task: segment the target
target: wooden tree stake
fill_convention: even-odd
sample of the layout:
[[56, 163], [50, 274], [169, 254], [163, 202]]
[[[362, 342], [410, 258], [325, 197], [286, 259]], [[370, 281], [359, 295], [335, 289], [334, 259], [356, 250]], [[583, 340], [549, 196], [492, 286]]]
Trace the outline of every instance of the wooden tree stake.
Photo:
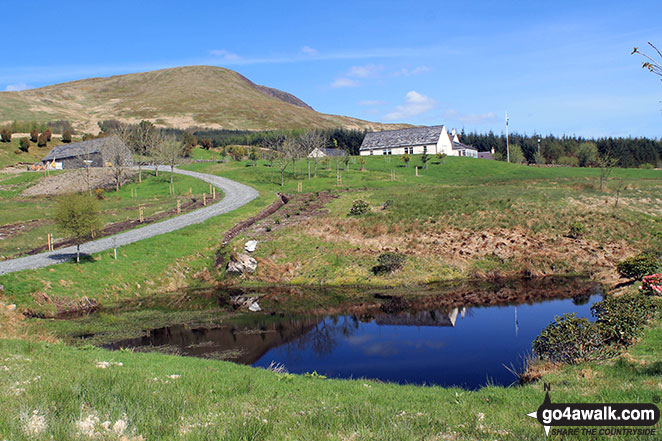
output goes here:
[[180, 201], [181, 200], [177, 199], [177, 214], [180, 214], [181, 210]]

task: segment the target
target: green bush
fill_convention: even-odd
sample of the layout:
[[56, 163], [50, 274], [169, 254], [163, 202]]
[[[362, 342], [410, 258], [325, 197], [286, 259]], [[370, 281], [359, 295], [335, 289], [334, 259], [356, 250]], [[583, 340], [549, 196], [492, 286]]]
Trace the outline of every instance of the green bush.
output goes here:
[[560, 165], [571, 166], [575, 167], [579, 166], [579, 159], [573, 156], [561, 156], [558, 160], [558, 164]]
[[639, 166], [640, 169], [653, 169], [655, 168], [653, 164], [648, 163], [644, 163]]
[[0, 132], [0, 141], [3, 142], [11, 142], [11, 139], [12, 133], [10, 130], [6, 129], [2, 129]]
[[64, 143], [71, 143], [72, 141], [72, 135], [70, 131], [66, 129], [62, 135], [61, 140]]
[[632, 343], [640, 334], [646, 322], [654, 317], [657, 313], [657, 306], [651, 297], [639, 294], [631, 294], [616, 297], [610, 296], [602, 301], [595, 304], [591, 307], [592, 314], [596, 317], [596, 322], [604, 339], [605, 343], [626, 346]]
[[393, 272], [401, 269], [404, 265], [407, 257], [403, 254], [395, 252], [388, 252], [381, 254], [378, 258], [378, 264], [372, 268], [372, 272], [376, 275], [385, 274]]
[[578, 239], [582, 237], [584, 235], [586, 228], [584, 224], [577, 222], [570, 225], [569, 233], [568, 234], [571, 238]]
[[532, 343], [533, 349], [540, 359], [557, 363], [572, 364], [604, 358], [608, 354], [603, 349], [603, 339], [598, 326], [587, 319], [577, 317], [574, 313], [555, 317], [555, 321], [548, 325]]
[[19, 143], [19, 149], [23, 152], [28, 152], [30, 147], [30, 142], [28, 138], [21, 138], [20, 142]]
[[660, 269], [660, 257], [652, 252], [644, 252], [636, 256], [625, 259], [617, 264], [617, 269], [620, 275], [626, 278], [633, 279], [639, 279], [644, 276], [652, 274], [656, 272]]
[[369, 205], [366, 201], [362, 200], [354, 200], [353, 203], [348, 215], [355, 216], [363, 215], [363, 214], [367, 213], [369, 209]]
[[47, 136], [43, 133], [39, 135], [37, 143], [38, 147], [44, 147], [47, 145], [48, 139], [47, 141]]

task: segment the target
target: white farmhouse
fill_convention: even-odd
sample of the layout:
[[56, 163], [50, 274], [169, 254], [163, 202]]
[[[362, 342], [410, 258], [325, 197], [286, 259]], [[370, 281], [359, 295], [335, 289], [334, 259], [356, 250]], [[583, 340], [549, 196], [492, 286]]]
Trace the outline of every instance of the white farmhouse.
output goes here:
[[449, 133], [444, 125], [439, 126], [419, 127], [388, 131], [367, 133], [360, 148], [360, 156], [380, 155], [423, 154], [425, 150], [429, 154], [444, 153], [449, 156], [464, 156], [478, 158], [477, 148], [461, 143], [454, 128]]

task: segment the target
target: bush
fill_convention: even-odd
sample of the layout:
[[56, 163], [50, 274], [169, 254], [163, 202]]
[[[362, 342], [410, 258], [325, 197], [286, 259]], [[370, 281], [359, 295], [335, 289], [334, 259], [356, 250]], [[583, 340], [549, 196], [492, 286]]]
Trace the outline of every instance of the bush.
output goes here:
[[37, 143], [39, 135], [39, 133], [37, 129], [33, 129], [30, 133], [30, 141], [34, 143]]
[[393, 200], [391, 200], [389, 199], [384, 202], [382, 206], [382, 210], [385, 210], [393, 205]]
[[[44, 132], [45, 137], [47, 142], [50, 142], [52, 138], [52, 132], [50, 128], [47, 128]], [[70, 136], [72, 132], [69, 130], [68, 129]]]
[[[72, 135], [70, 131], [66, 129], [62, 135], [61, 141], [64, 143], [68, 143], [72, 142]], [[46, 136], [47, 138], [47, 135]]]
[[19, 149], [23, 152], [28, 152], [30, 147], [30, 142], [28, 138], [21, 138], [20, 142], [19, 143]]
[[3, 142], [11, 142], [11, 140], [12, 132], [7, 129], [2, 129], [0, 132], [0, 141]]
[[662, 274], [651, 274], [653, 275], [644, 276], [642, 280], [642, 285], [638, 288], [645, 294], [662, 296]]
[[37, 143], [38, 147], [45, 147], [47, 144], [47, 138], [45, 134], [43, 133], [39, 135]]
[[555, 321], [548, 325], [532, 343], [533, 349], [540, 359], [557, 363], [572, 364], [604, 358], [607, 354], [602, 350], [603, 342], [599, 327], [585, 318], [578, 318], [574, 313], [555, 317]]
[[592, 306], [591, 309], [593, 316], [596, 317], [596, 323], [606, 344], [614, 344], [622, 346], [626, 346], [634, 342], [641, 332], [646, 322], [655, 316], [657, 312], [657, 306], [651, 297], [634, 294], [635, 295], [610, 296]]
[[561, 156], [558, 160], [558, 164], [560, 165], [571, 166], [575, 167], [579, 166], [579, 159], [573, 156]]
[[660, 256], [650, 252], [645, 252], [633, 257], [625, 259], [618, 264], [617, 269], [620, 275], [626, 278], [633, 279], [640, 279], [644, 276], [656, 273], [660, 268]]
[[578, 239], [582, 237], [584, 235], [586, 228], [584, 224], [578, 222], [570, 225], [570, 228], [568, 234], [571, 238]]
[[639, 166], [640, 169], [653, 169], [656, 167], [652, 164], [648, 163], [644, 163]]
[[388, 252], [381, 254], [378, 258], [378, 262], [379, 264], [372, 268], [372, 272], [376, 275], [394, 272], [394, 271], [399, 270], [403, 267], [407, 257], [403, 254], [395, 252]]
[[94, 190], [94, 196], [99, 200], [103, 200], [105, 197], [105, 193], [103, 189], [102, 188], [98, 188]]
[[359, 216], [367, 213], [369, 209], [369, 205], [366, 201], [362, 200], [354, 200], [352, 206], [349, 211], [348, 215], [355, 216]]

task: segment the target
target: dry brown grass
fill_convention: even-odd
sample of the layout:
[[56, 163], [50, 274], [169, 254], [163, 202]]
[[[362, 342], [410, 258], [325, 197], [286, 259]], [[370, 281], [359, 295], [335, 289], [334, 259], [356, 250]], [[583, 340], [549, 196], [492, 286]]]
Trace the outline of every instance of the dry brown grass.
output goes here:
[[24, 315], [12, 306], [8, 304], [3, 296], [0, 296], [0, 339], [21, 339], [35, 341], [39, 341], [56, 342], [57, 340], [54, 336], [40, 329], [36, 330], [28, 327]]

